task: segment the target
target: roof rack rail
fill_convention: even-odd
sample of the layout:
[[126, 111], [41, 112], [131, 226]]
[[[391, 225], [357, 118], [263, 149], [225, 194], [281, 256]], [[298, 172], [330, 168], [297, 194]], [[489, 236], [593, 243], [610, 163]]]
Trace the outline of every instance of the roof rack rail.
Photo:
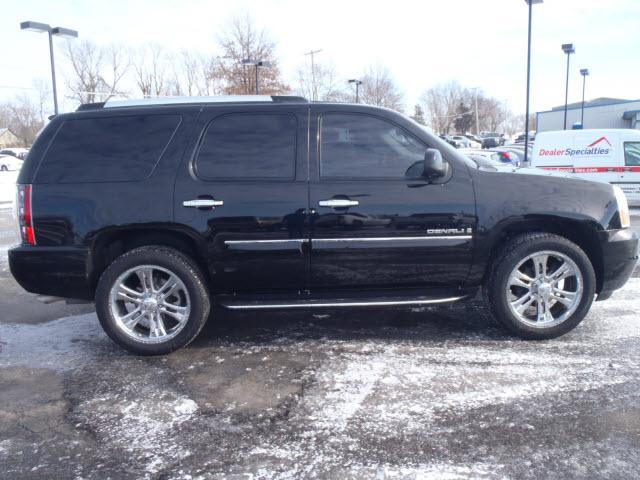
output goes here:
[[83, 104], [76, 111], [100, 109], [101, 108], [113, 108], [139, 106], [169, 105], [180, 104], [199, 104], [222, 103], [261, 103], [265, 102], [282, 103], [308, 103], [308, 100], [303, 97], [297, 96], [279, 96], [257, 95], [224, 95], [220, 96], [185, 96], [163, 97], [154, 97], [138, 99], [130, 99], [120, 100], [110, 99], [102, 103]]
[[83, 111], [100, 109], [104, 107], [105, 102], [96, 102], [94, 103], [90, 103], [82, 104], [75, 110], [78, 111]]

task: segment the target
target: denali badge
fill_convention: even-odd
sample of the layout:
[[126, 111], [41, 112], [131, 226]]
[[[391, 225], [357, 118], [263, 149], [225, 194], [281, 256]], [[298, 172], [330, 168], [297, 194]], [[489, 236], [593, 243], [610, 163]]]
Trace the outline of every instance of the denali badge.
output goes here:
[[427, 234], [432, 234], [436, 235], [445, 234], [471, 234], [472, 232], [472, 228], [468, 227], [466, 228], [459, 228], [437, 229], [427, 229]]

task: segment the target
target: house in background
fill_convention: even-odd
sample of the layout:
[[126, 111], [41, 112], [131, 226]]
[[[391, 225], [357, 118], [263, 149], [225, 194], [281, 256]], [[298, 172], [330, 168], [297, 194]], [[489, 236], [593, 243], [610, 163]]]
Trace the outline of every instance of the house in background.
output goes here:
[[7, 128], [0, 128], [0, 148], [16, 147], [20, 145], [20, 141], [17, 136]]
[[[620, 128], [627, 128], [640, 129], [640, 100], [628, 100], [613, 98], [598, 98], [584, 103], [584, 123], [583, 128], [587, 129]], [[541, 131], [562, 130], [564, 122], [564, 104], [550, 110], [537, 113], [536, 130]], [[581, 122], [582, 102], [576, 102], [567, 105], [567, 128], [571, 129], [574, 124]]]

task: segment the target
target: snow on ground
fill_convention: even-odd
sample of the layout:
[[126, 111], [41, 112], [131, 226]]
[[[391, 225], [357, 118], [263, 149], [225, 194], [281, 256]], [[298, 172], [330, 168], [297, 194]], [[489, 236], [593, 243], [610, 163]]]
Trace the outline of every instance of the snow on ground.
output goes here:
[[[525, 342], [497, 333], [495, 327], [462, 329], [432, 322], [438, 309], [406, 314], [433, 319], [407, 325], [374, 325], [341, 330], [340, 323], [331, 323], [335, 312], [320, 320], [309, 313], [310, 323], [281, 327], [268, 342], [255, 332], [209, 339], [206, 348], [196, 345], [168, 357], [149, 359], [132, 356], [114, 346], [101, 330], [94, 314], [70, 317], [38, 325], [0, 324], [0, 368], [49, 368], [66, 376], [73, 407], [67, 416], [88, 430], [106, 452], [115, 450], [139, 467], [138, 477], [155, 478], [173, 470], [176, 479], [205, 470], [234, 478], [274, 479], [317, 478], [447, 479], [478, 478], [510, 478], [528, 468], [520, 457], [526, 451], [534, 469], [554, 458], [553, 467], [578, 472], [587, 457], [606, 463], [613, 475], [630, 470], [626, 444], [615, 446], [605, 433], [596, 433], [594, 438], [572, 437], [589, 405], [596, 405], [593, 418], [583, 419], [597, 431], [613, 404], [629, 397], [631, 414], [639, 408], [635, 403], [640, 365], [636, 347], [640, 341], [640, 278], [634, 278], [610, 300], [594, 304], [585, 322], [569, 335], [546, 342]], [[231, 392], [248, 402], [251, 387], [267, 396], [281, 380], [280, 373], [299, 363], [306, 365], [296, 380], [305, 384], [300, 393], [276, 407], [238, 413], [238, 402], [230, 401], [212, 409], [205, 404]], [[444, 310], [454, 323], [457, 316], [473, 314], [474, 309]], [[189, 473], [175, 475], [175, 464]], [[471, 453], [464, 453], [467, 443], [476, 445]], [[573, 450], [578, 445], [590, 445], [588, 450]], [[558, 442], [566, 429], [573, 433]]]

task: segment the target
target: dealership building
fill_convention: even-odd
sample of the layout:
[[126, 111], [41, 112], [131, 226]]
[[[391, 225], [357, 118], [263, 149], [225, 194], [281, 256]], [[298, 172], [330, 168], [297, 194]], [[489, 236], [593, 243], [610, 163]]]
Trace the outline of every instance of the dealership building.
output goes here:
[[[584, 123], [583, 128], [587, 129], [596, 128], [629, 128], [640, 129], [640, 100], [628, 100], [609, 98], [598, 98], [584, 103]], [[547, 111], [537, 112], [536, 117], [536, 128], [538, 132], [543, 131], [562, 130], [564, 126], [564, 104]], [[567, 115], [567, 128], [571, 128], [575, 123], [579, 124], [581, 120], [582, 102], [568, 104]]]

